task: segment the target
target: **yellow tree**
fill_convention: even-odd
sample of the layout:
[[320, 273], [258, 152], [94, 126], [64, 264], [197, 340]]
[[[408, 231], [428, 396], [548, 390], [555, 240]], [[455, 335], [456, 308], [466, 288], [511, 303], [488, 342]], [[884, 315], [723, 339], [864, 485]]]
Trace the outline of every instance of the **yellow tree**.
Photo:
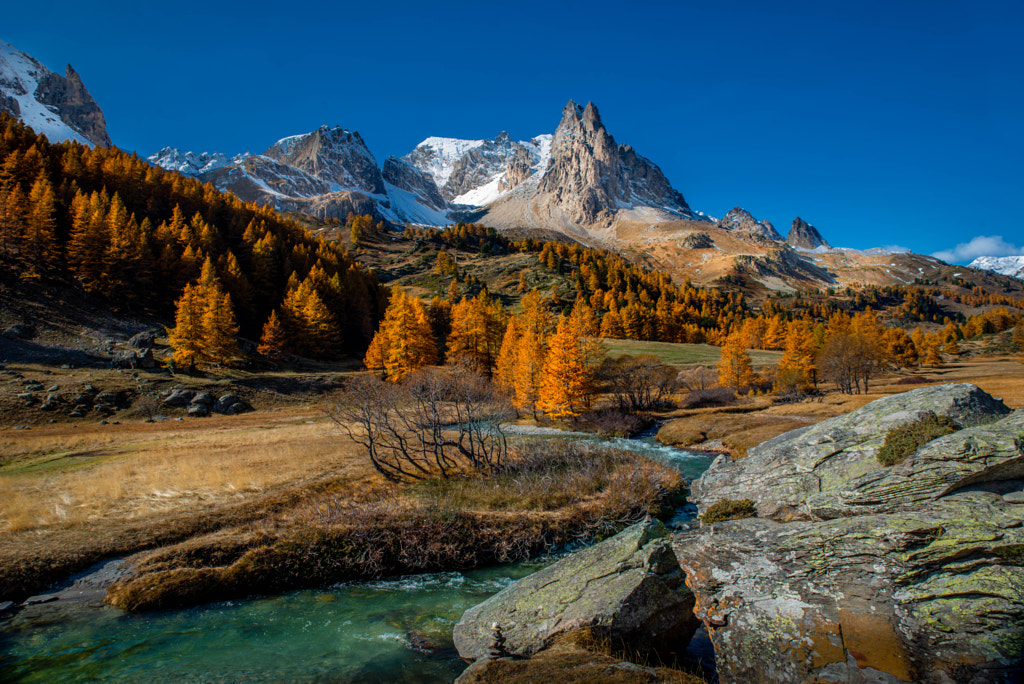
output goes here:
[[729, 334], [721, 350], [720, 360], [717, 366], [719, 374], [719, 384], [724, 387], [731, 387], [738, 391], [752, 384], [754, 380], [754, 375], [749, 355], [743, 345], [743, 337], [738, 331]]
[[814, 361], [815, 353], [815, 345], [812, 326], [809, 320], [798, 319], [789, 323], [785, 337], [784, 353], [777, 364], [776, 371], [776, 390], [786, 391], [798, 388], [806, 389], [812, 386], [816, 370]]
[[488, 374], [492, 373], [495, 360], [502, 342], [504, 329], [504, 311], [497, 302], [492, 304], [483, 290], [477, 298], [465, 298], [451, 308], [451, 327], [447, 343], [447, 356], [449, 360], [462, 358], [471, 361], [483, 372]]
[[287, 344], [287, 338], [285, 330], [275, 310], [271, 312], [262, 329], [260, 341], [256, 351], [263, 356], [272, 359], [279, 359], [283, 357]]
[[203, 332], [203, 308], [197, 286], [191, 284], [186, 286], [181, 297], [176, 303], [175, 328], [169, 332], [169, 343], [172, 349], [172, 360], [176, 367], [183, 367], [194, 368], [197, 360], [202, 356]]
[[238, 328], [230, 295], [223, 291], [215, 281], [216, 287], [202, 293], [204, 308], [202, 317], [203, 339], [202, 354], [213, 362], [224, 364], [239, 356], [237, 341]]
[[31, 278], [39, 278], [54, 268], [59, 257], [56, 235], [56, 199], [52, 184], [41, 174], [32, 187], [29, 198], [29, 209], [24, 231], [23, 252], [26, 268], [25, 276]]
[[370, 370], [381, 370], [391, 381], [398, 381], [413, 371], [437, 361], [437, 352], [426, 310], [421, 301], [408, 295], [396, 285], [392, 290], [388, 308], [364, 358], [364, 362]]
[[570, 315], [561, 318], [554, 333], [550, 339], [542, 370], [536, 407], [555, 419], [578, 415], [580, 409], [587, 405], [593, 392], [595, 372], [604, 352], [597, 340], [587, 332], [592, 324], [592, 313], [586, 305], [577, 303]]

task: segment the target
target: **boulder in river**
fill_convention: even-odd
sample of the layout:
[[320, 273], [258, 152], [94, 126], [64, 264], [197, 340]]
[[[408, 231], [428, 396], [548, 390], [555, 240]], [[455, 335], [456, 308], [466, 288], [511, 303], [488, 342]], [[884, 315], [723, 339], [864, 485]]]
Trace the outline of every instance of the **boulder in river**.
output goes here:
[[[1024, 671], [1024, 508], [1003, 497], [1024, 485], [1024, 410], [1014, 411], [970, 384], [931, 387], [877, 400], [851, 413], [771, 439], [738, 460], [718, 459], [692, 488], [701, 513], [722, 500], [754, 499], [759, 517], [716, 523], [674, 540], [674, 548], [696, 598], [695, 614], [705, 623], [714, 646], [720, 682], [786, 681], [853, 682], [1014, 682]], [[899, 463], [886, 467], [875, 457], [889, 432], [929, 413], [946, 416], [964, 428], [925, 443]]]
[[454, 642], [462, 658], [473, 660], [489, 656], [496, 633], [500, 633], [502, 651], [513, 656], [530, 656], [553, 644], [559, 636], [587, 628], [595, 637], [635, 651], [667, 653], [685, 649], [697, 625], [693, 615], [693, 596], [683, 582], [684, 578], [670, 544], [667, 529], [658, 521], [645, 521], [632, 526], [606, 541], [566, 557], [546, 568], [511, 585], [496, 595], [466, 612], [454, 630]]

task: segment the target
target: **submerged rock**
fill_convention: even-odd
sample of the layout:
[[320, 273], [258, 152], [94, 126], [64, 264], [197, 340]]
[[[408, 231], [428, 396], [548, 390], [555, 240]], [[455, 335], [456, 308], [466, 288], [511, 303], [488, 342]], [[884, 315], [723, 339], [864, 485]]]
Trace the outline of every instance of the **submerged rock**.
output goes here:
[[[693, 487], [701, 513], [721, 499], [754, 498], [760, 517], [708, 525], [675, 541], [674, 548], [696, 598], [696, 615], [705, 623], [715, 648], [718, 673], [722, 682], [781, 681], [876, 682], [1011, 682], [1024, 671], [1024, 509], [1004, 497], [1024, 485], [1024, 411], [1013, 412], [973, 385], [941, 385], [881, 399], [851, 413], [768, 441], [737, 461], [718, 460]], [[896, 466], [882, 467], [874, 456], [889, 430], [929, 411], [948, 416], [967, 428], [925, 444]]]
[[461, 656], [473, 660], [487, 656], [494, 638], [493, 626], [497, 625], [503, 638], [503, 649], [511, 655], [530, 656], [551, 645], [559, 635], [587, 628], [597, 637], [636, 651], [683, 652], [697, 625], [692, 613], [693, 597], [684, 584], [679, 564], [671, 550], [667, 529], [659, 522], [646, 521], [633, 526], [606, 541], [566, 557], [546, 568], [513, 584], [483, 603], [467, 611], [454, 629], [454, 642]]

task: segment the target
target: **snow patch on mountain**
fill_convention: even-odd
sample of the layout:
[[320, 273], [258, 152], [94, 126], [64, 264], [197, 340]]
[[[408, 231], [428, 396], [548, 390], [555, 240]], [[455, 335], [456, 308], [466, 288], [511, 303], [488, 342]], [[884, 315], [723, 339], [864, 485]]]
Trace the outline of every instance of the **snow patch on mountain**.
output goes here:
[[967, 265], [971, 268], [987, 270], [992, 272], [1017, 278], [1024, 279], [1024, 255], [998, 257], [984, 256], [975, 259]]

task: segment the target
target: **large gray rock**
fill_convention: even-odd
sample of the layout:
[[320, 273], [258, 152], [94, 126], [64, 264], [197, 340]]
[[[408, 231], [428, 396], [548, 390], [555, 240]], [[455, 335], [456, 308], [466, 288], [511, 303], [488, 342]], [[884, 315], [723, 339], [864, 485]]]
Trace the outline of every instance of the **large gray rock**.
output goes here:
[[[788, 432], [749, 450], [746, 458], [733, 460], [721, 455], [692, 486], [690, 499], [703, 511], [720, 499], [756, 500], [758, 515], [783, 520], [845, 514], [841, 508], [831, 513], [829, 508], [849, 499], [854, 506], [897, 506], [939, 494], [955, 481], [982, 473], [989, 460], [974, 453], [978, 440], [989, 442], [994, 437], [984, 431], [953, 434], [931, 451], [932, 456], [909, 460], [895, 470], [883, 467], [875, 458], [888, 430], [931, 413], [946, 416], [962, 426], [976, 426], [995, 421], [1011, 412], [1003, 403], [971, 384], [949, 384], [910, 391], [876, 400], [855, 411], [808, 427]], [[880, 495], [877, 484], [920, 479], [919, 488], [903, 487], [899, 497]], [[942, 458], [935, 459], [935, 448], [959, 450], [962, 467], [954, 468]], [[858, 497], [858, 487], [875, 498]]]
[[184, 407], [189, 405], [195, 395], [195, 392], [191, 390], [179, 389], [175, 389], [163, 400], [163, 405], [171, 407]]
[[[720, 499], [755, 499], [760, 517], [708, 525], [675, 541], [675, 549], [696, 598], [696, 615], [705, 623], [715, 647], [718, 673], [722, 682], [777, 681], [868, 682], [926, 681], [936, 683], [1010, 681], [1024, 673], [1024, 510], [1001, 495], [1019, 491], [1024, 483], [1024, 411], [1013, 412], [973, 385], [943, 385], [883, 398], [852, 413], [771, 439], [737, 461], [718, 460], [693, 488], [701, 513]], [[884, 468], [874, 457], [888, 430], [930, 411], [950, 418], [966, 428], [926, 444], [900, 464]]]
[[713, 643], [720, 682], [897, 682], [901, 681], [964, 682], [1012, 681], [1024, 658], [1024, 511], [991, 492], [964, 491], [931, 503], [927, 509], [911, 513], [854, 516], [830, 521], [781, 523], [763, 519], [747, 519], [710, 525], [676, 543], [676, 550], [697, 599], [695, 612], [707, 627]]
[[696, 627], [692, 611], [693, 597], [684, 585], [678, 562], [672, 552], [665, 527], [657, 521], [638, 523], [608, 540], [562, 559], [551, 566], [515, 583], [483, 603], [467, 611], [454, 629], [454, 642], [462, 658], [475, 659], [486, 656], [494, 638], [493, 625], [497, 624], [505, 640], [504, 649], [511, 655], [529, 656], [552, 644], [559, 635], [588, 628], [597, 636], [639, 651], [684, 651]]

